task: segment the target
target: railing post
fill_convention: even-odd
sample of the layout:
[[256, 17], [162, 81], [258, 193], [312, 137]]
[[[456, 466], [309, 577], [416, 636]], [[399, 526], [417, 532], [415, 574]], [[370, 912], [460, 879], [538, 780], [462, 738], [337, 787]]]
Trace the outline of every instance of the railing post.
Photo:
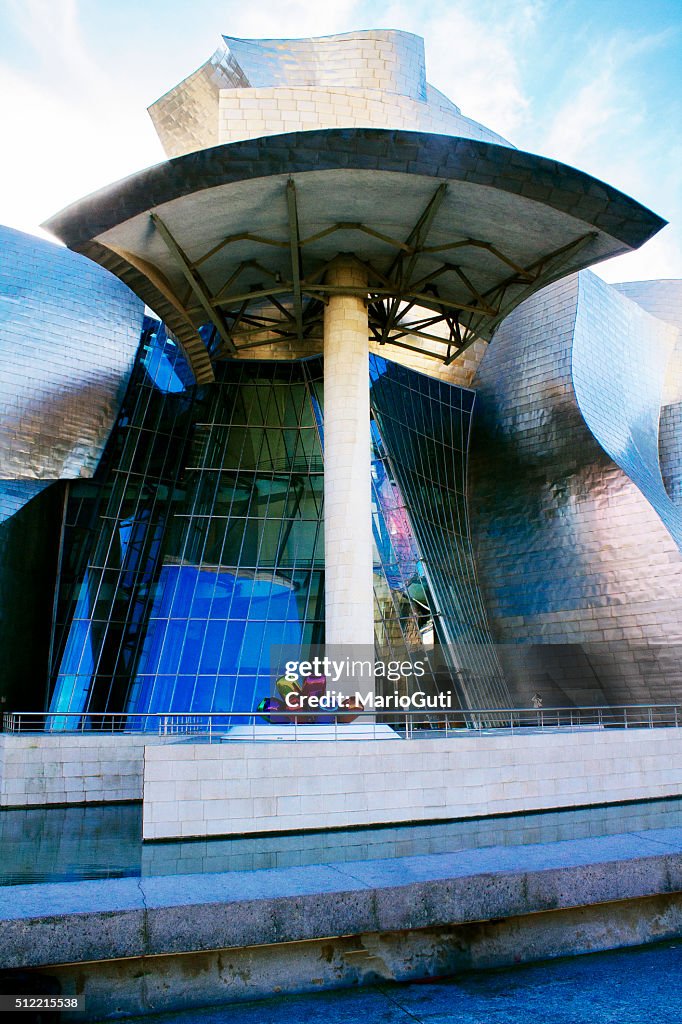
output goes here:
[[[567, 729], [574, 731], [582, 726], [597, 727], [643, 728], [682, 727], [681, 704], [639, 704], [564, 708], [460, 709], [467, 734], [482, 735], [487, 728], [508, 730], [512, 735], [532, 723], [542, 732]], [[134, 713], [100, 712], [68, 712], [2, 712], [3, 729], [9, 733], [47, 730], [50, 722], [59, 722], [71, 734], [90, 732], [130, 733], [145, 729], [149, 719], [155, 720], [159, 736], [203, 732], [209, 743], [215, 742], [214, 731], [215, 712], [198, 715], [185, 713], [144, 712]], [[447, 739], [457, 732], [456, 723], [447, 712], [440, 710], [426, 719], [425, 723], [443, 730]], [[294, 727], [290, 739], [300, 741], [299, 726], [306, 723], [311, 716], [294, 710], [290, 719]], [[414, 711], [403, 709], [404, 739], [414, 739]], [[239, 722], [248, 717], [252, 725], [252, 740], [256, 742], [258, 713], [250, 712], [232, 712]], [[334, 740], [339, 740], [339, 721], [343, 711], [333, 709]], [[373, 715], [371, 737], [363, 728], [361, 736], [377, 739], [377, 718]], [[400, 725], [398, 710], [396, 719], [388, 724], [399, 733]], [[357, 717], [362, 721], [369, 720], [371, 713], [363, 712]], [[76, 719], [75, 727], [68, 724]]]

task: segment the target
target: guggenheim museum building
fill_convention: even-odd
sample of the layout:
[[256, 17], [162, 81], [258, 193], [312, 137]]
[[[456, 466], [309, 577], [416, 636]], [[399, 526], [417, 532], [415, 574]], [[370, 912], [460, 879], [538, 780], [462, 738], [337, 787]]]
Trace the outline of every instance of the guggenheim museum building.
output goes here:
[[272, 692], [273, 648], [286, 643], [304, 654], [319, 645], [374, 645], [378, 658], [413, 658], [423, 651], [434, 669], [420, 688], [452, 692], [462, 708], [548, 707], [682, 702], [682, 283], [670, 279], [609, 285], [587, 268], [644, 245], [666, 222], [633, 199], [577, 169], [524, 151], [468, 117], [426, 81], [423, 41], [403, 31], [366, 31], [315, 39], [251, 40], [223, 37], [208, 61], [148, 109], [168, 159], [69, 206], [45, 225], [64, 246], [0, 228], [0, 698], [5, 711], [63, 712], [87, 727], [88, 714], [251, 711]]

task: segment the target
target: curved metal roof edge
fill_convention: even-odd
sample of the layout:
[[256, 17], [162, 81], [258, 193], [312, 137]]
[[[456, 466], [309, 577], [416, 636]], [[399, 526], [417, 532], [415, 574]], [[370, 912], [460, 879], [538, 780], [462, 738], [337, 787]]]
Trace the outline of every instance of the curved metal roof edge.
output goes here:
[[112, 250], [96, 242], [89, 242], [82, 245], [75, 250], [120, 279], [164, 321], [174, 334], [194, 374], [197, 384], [212, 382], [215, 378], [209, 354], [196, 328], [169, 300], [165, 294], [138, 269]]
[[233, 182], [282, 175], [341, 169], [413, 174], [492, 187], [551, 207], [592, 225], [621, 242], [628, 249], [638, 248], [668, 222], [614, 187], [558, 161], [487, 142], [457, 137], [393, 129], [336, 128], [267, 136], [204, 149], [154, 165], [82, 199], [54, 215], [42, 225], [71, 247], [76, 249], [124, 221], [183, 196]]

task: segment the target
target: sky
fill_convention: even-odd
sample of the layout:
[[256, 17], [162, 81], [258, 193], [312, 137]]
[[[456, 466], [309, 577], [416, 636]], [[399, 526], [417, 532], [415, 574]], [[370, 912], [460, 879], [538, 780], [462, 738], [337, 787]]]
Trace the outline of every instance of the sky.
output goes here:
[[600, 264], [598, 271], [608, 281], [682, 277], [682, 3], [678, 0], [410, 0], [391, 2], [360, 0], [257, 0], [251, 3], [213, 0], [0, 0], [0, 223], [41, 235], [40, 223], [72, 201], [165, 158], [145, 108], [204, 62], [216, 48], [221, 34], [245, 37], [298, 37], [374, 28], [400, 28], [425, 37], [427, 78], [470, 116], [502, 134], [519, 148], [557, 159], [602, 179], [653, 209], [671, 223], [641, 251]]

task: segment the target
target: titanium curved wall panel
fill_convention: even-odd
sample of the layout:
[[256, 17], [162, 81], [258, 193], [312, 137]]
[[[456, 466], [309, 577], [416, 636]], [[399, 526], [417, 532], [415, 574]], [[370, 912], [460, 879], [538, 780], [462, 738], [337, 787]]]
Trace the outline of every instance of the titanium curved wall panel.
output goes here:
[[[664, 485], [669, 496], [675, 505], [682, 508], [682, 301], [679, 308], [677, 341], [668, 366], [664, 391], [664, 395], [659, 424], [659, 458]], [[682, 298], [682, 286], [679, 297]]]
[[236, 88], [248, 86], [248, 81], [235, 60], [223, 43], [202, 66], [148, 108], [152, 121], [166, 153], [170, 157], [210, 147], [219, 144], [218, 125], [219, 98], [221, 88], [229, 87]]
[[[661, 411], [659, 430], [659, 454], [662, 476], [666, 491], [672, 501], [678, 508], [682, 508], [682, 401], [665, 405]], [[677, 345], [680, 350], [679, 361], [682, 365], [682, 345]]]
[[[526, 706], [535, 691], [549, 704], [666, 702], [682, 698], [680, 647], [682, 640], [682, 559], [669, 531], [633, 481], [608, 456], [587, 427], [576, 401], [572, 373], [575, 328], [584, 334], [579, 346], [589, 344], [606, 359], [611, 303], [599, 307], [600, 286], [574, 276], [549, 287], [525, 302], [501, 325], [480, 366], [476, 380], [478, 414], [472, 435], [470, 496], [474, 547], [491, 626], [515, 701]], [[657, 357], [647, 349], [660, 343], [657, 332], [644, 337], [639, 350], [625, 349], [625, 354], [640, 361]], [[578, 307], [587, 288], [592, 296], [589, 312]]]
[[664, 399], [667, 368], [674, 354], [678, 337], [677, 329], [648, 314], [639, 305], [626, 299], [595, 275], [588, 272], [578, 275], [578, 300], [572, 352], [572, 376], [578, 405], [588, 426], [602, 447], [639, 488], [658, 513], [682, 550], [682, 507], [676, 506], [665, 489], [659, 461], [659, 418]]
[[350, 72], [358, 88], [374, 88], [424, 100], [426, 91], [424, 41], [418, 35], [398, 30], [369, 30], [318, 37], [294, 39], [242, 39], [223, 35], [224, 44], [254, 87], [298, 87], [313, 84], [341, 87], [347, 85]]
[[661, 280], [657, 281], [627, 282], [612, 286], [654, 316], [678, 328], [678, 336], [676, 346], [668, 364], [659, 427], [659, 456], [664, 485], [669, 496], [676, 505], [682, 506], [682, 280]]
[[0, 480], [0, 529], [4, 521], [9, 519], [33, 498], [50, 485], [53, 481], [25, 480]]
[[610, 284], [611, 288], [637, 304], [653, 316], [682, 329], [682, 280], [672, 279], [635, 281]]
[[463, 115], [456, 105], [426, 82], [423, 38], [404, 32], [387, 30], [359, 32], [310, 39], [248, 40], [224, 36], [222, 44], [203, 66], [149, 107], [149, 113], [169, 158], [218, 144], [295, 131], [340, 127], [385, 127], [455, 135], [510, 146], [503, 137]]
[[0, 229], [0, 343], [3, 357], [0, 375], [0, 480], [49, 480], [92, 476], [120, 407], [139, 342], [144, 305], [123, 283], [88, 259], [46, 241], [4, 227]]

